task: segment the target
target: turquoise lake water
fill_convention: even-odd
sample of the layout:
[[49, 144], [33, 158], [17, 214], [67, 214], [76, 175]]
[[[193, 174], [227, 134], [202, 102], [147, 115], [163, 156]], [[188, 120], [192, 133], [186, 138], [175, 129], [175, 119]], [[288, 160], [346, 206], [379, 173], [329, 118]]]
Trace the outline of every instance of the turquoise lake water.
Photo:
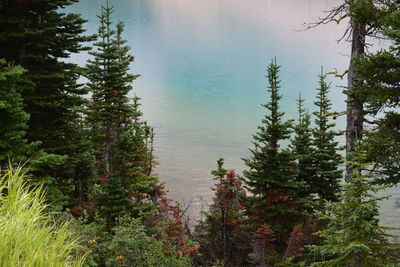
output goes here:
[[[153, 0], [109, 0], [110, 5], [115, 5], [113, 18], [125, 22], [125, 36], [136, 59], [132, 66], [132, 72], [142, 74], [135, 83], [135, 93], [140, 96], [145, 119], [156, 129], [156, 149], [159, 165], [156, 170], [162, 181], [166, 181], [171, 197], [186, 205], [192, 200], [190, 212], [193, 218], [198, 218], [198, 211], [210, 203], [213, 193], [209, 188], [214, 185], [209, 172], [216, 167], [215, 161], [222, 156], [225, 160], [225, 167], [235, 169], [239, 174], [244, 168], [241, 158], [249, 156], [248, 149], [251, 145], [251, 137], [265, 113], [262, 104], [268, 101], [266, 91], [267, 81], [265, 75], [267, 66], [275, 56], [282, 67], [280, 74], [283, 98], [281, 106], [288, 118], [296, 117], [296, 99], [299, 93], [305, 98], [307, 106], [312, 112], [315, 90], [322, 65], [327, 72], [336, 69], [340, 72], [347, 69], [350, 51], [349, 44], [345, 42], [337, 43], [346, 28], [346, 23], [333, 23], [303, 32], [302, 23], [316, 21], [327, 10], [341, 2], [336, 0]], [[89, 33], [96, 33], [98, 25], [96, 15], [100, 13], [101, 0], [83, 0], [71, 7], [67, 10], [81, 15], [90, 21], [86, 24]], [[331, 95], [334, 110], [342, 112], [345, 108], [345, 97], [340, 86], [345, 85], [345, 79], [327, 77], [332, 82]], [[393, 188], [389, 193], [396, 195], [383, 203], [383, 223], [398, 225], [399, 211], [394, 207], [398, 194]], [[83, 65], [88, 57], [86, 53], [73, 56], [71, 60]], [[344, 118], [338, 118], [338, 128], [344, 129]]]

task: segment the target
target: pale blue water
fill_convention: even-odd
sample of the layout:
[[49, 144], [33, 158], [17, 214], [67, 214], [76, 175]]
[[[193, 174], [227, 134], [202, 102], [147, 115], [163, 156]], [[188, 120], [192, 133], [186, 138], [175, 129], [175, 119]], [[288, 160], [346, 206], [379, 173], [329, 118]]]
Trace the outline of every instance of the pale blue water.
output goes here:
[[[327, 72], [337, 68], [340, 72], [348, 67], [349, 44], [344, 42], [337, 44], [336, 40], [340, 38], [347, 25], [334, 23], [307, 31], [299, 31], [302, 23], [315, 21], [325, 11], [341, 2], [337, 0], [147, 0], [108, 0], [115, 8], [114, 19], [126, 22], [125, 36], [136, 58], [131, 70], [142, 75], [135, 83], [136, 94], [140, 96], [145, 117], [156, 130], [156, 148], [159, 164], [157, 171], [162, 181], [166, 181], [171, 196], [186, 205], [192, 198], [191, 213], [194, 217], [205, 203], [209, 203], [213, 193], [209, 188], [214, 184], [209, 173], [215, 166], [215, 161], [220, 157], [225, 158], [226, 168], [233, 168], [240, 172], [244, 168], [241, 158], [249, 156], [248, 149], [251, 145], [251, 137], [266, 111], [260, 105], [267, 102], [265, 70], [274, 56], [282, 67], [281, 73], [283, 101], [282, 108], [290, 118], [296, 115], [295, 101], [300, 91], [311, 111], [321, 65]], [[82, 0], [67, 10], [81, 14], [90, 21], [86, 25], [90, 33], [95, 33], [98, 27], [96, 15], [100, 13], [100, 4], [105, 1], [93, 0]], [[332, 82], [331, 96], [334, 110], [343, 111], [345, 106], [341, 85], [345, 85], [345, 80], [329, 77]], [[385, 203], [385, 220], [393, 225], [398, 215], [398, 210], [393, 214], [393, 200]], [[88, 57], [85, 53], [71, 58], [83, 65]], [[344, 117], [337, 120], [338, 128], [344, 128]]]

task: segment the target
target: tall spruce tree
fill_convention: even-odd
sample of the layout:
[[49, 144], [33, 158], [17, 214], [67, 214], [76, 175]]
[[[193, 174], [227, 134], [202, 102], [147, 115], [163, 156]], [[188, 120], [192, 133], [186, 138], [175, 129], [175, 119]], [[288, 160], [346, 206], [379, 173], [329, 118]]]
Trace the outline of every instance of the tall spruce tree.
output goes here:
[[279, 102], [281, 98], [279, 94], [280, 82], [278, 75], [280, 67], [276, 63], [274, 59], [269, 66], [267, 72], [267, 76], [269, 83], [270, 100], [267, 104], [263, 105], [269, 112], [262, 121], [262, 125], [258, 127], [259, 130], [253, 138], [254, 149], [250, 149], [253, 157], [243, 160], [249, 169], [243, 172], [243, 179], [245, 187], [250, 193], [246, 200], [248, 214], [255, 227], [266, 227], [270, 226], [277, 237], [275, 244], [278, 252], [282, 252], [286, 248], [289, 235], [294, 225], [301, 223], [303, 218], [302, 213], [301, 200], [299, 196], [300, 186], [296, 180], [295, 164], [289, 150], [280, 148], [281, 142], [287, 140], [290, 135], [291, 122], [284, 121], [284, 113], [279, 110]]
[[339, 198], [339, 202], [328, 205], [327, 210], [321, 215], [321, 219], [328, 222], [328, 227], [317, 234], [324, 239], [323, 244], [315, 246], [311, 246], [311, 250], [314, 254], [316, 261], [311, 266], [363, 267], [372, 266], [398, 266], [399, 250], [399, 244], [392, 243], [388, 241], [389, 234], [387, 232], [390, 228], [379, 226], [378, 211], [378, 202], [383, 199], [376, 196], [379, 189], [370, 185], [371, 175], [364, 174], [368, 169], [368, 164], [364, 163], [366, 159], [365, 151], [357, 147], [351, 163], [353, 171], [351, 182], [344, 185], [343, 190]]
[[297, 181], [304, 184], [301, 188], [300, 193], [303, 197], [308, 197], [312, 194], [315, 193], [312, 186], [315, 178], [315, 157], [314, 155], [315, 151], [313, 145], [312, 133], [311, 124], [311, 117], [307, 110], [304, 107], [304, 99], [302, 99], [300, 93], [297, 101], [298, 113], [298, 118], [296, 123], [293, 129], [295, 134], [291, 142], [291, 147], [294, 157], [297, 161]]
[[8, 61], [22, 66], [27, 72], [23, 74], [25, 82], [19, 84], [24, 104], [24, 109], [29, 115], [27, 138], [29, 142], [41, 142], [40, 148], [47, 152], [46, 156], [33, 160], [31, 171], [35, 177], [49, 185], [47, 196], [53, 204], [60, 207], [72, 204], [69, 200], [74, 194], [81, 180], [91, 178], [82, 176], [92, 171], [87, 159], [91, 157], [87, 154], [83, 160], [82, 156], [85, 142], [78, 123], [79, 119], [78, 108], [84, 104], [82, 96], [86, 92], [77, 82], [80, 71], [76, 64], [68, 63], [63, 60], [69, 57], [71, 53], [77, 53], [86, 49], [81, 44], [89, 39], [81, 34], [85, 33], [82, 26], [85, 21], [78, 15], [62, 13], [62, 8], [76, 2], [76, 0], [34, 0], [30, 1], [1, 1], [0, 14], [0, 58], [4, 58]]
[[[350, 156], [355, 149], [357, 141], [360, 139], [363, 133], [363, 123], [364, 121], [363, 106], [362, 102], [358, 101], [351, 97], [351, 92], [357, 92], [358, 88], [356, 85], [357, 73], [354, 67], [354, 59], [365, 53], [366, 45], [366, 39], [369, 29], [367, 29], [367, 23], [365, 14], [358, 16], [360, 14], [360, 10], [368, 10], [373, 4], [373, 0], [346, 0], [344, 4], [346, 12], [345, 16], [349, 16], [350, 18], [349, 28], [351, 29], [351, 47], [350, 62], [348, 71], [347, 92], [349, 92], [347, 99], [346, 118], [347, 116], [346, 125], [346, 156]], [[351, 164], [346, 164], [346, 180], [350, 182], [352, 171]]]
[[342, 171], [338, 166], [343, 162], [342, 158], [338, 153], [338, 142], [334, 139], [341, 134], [338, 131], [334, 130], [335, 124], [329, 121], [332, 114], [331, 107], [331, 102], [328, 96], [330, 85], [326, 83], [326, 76], [321, 69], [321, 73], [319, 76], [319, 87], [317, 90], [317, 95], [316, 100], [314, 103], [317, 107], [317, 111], [313, 113], [315, 120], [315, 127], [313, 130], [313, 135], [315, 151], [314, 153], [315, 159], [315, 176], [313, 179], [311, 186], [311, 191], [317, 193], [321, 199], [330, 200], [335, 201], [340, 188], [340, 181], [342, 178]]
[[136, 97], [132, 105], [127, 95], [132, 89], [132, 82], [139, 76], [128, 73], [130, 64], [135, 58], [128, 54], [130, 48], [124, 44], [127, 42], [122, 39], [123, 23], [119, 21], [114, 31], [111, 20], [112, 8], [107, 5], [102, 7], [98, 36], [98, 40], [95, 44], [96, 50], [91, 52], [93, 59], [88, 62], [86, 75], [89, 80], [88, 87], [93, 96], [88, 108], [87, 121], [90, 128], [93, 145], [96, 156], [96, 164], [101, 185], [101, 192], [97, 197], [97, 203], [101, 212], [105, 216], [110, 227], [114, 224], [115, 218], [126, 212], [133, 213], [137, 216], [151, 212], [154, 207], [151, 201], [152, 195], [157, 181], [156, 177], [151, 176], [152, 152], [152, 141], [153, 135], [152, 131], [140, 118], [139, 103]]
[[[368, 44], [367, 41], [373, 39], [381, 40], [383, 35], [385, 35], [385, 25], [390, 19], [393, 23], [389, 28], [396, 24], [396, 17], [395, 13], [399, 10], [399, 1], [395, 0], [345, 0], [336, 7], [330, 10], [326, 16], [325, 16], [316, 23], [309, 26], [312, 27], [333, 22], [338, 24], [348, 17], [349, 21], [348, 26], [341, 39], [347, 39], [351, 44], [351, 48], [349, 69], [343, 73], [348, 75], [348, 85], [346, 90], [347, 96], [347, 107], [346, 114], [347, 118], [346, 129], [346, 152], [349, 157], [354, 150], [356, 142], [361, 139], [364, 132], [364, 123], [369, 120], [364, 119], [370, 114], [368, 110], [365, 115], [363, 98], [366, 96], [359, 81], [366, 79], [361, 77], [359, 72], [361, 69], [356, 66], [359, 57], [363, 57], [369, 53], [366, 48]], [[378, 74], [380, 72], [374, 72], [381, 67], [377, 67], [374, 71], [372, 67], [366, 73], [368, 79], [374, 77], [373, 73]], [[346, 180], [348, 180], [352, 172], [350, 164], [346, 165]], [[336, 76], [343, 77], [343, 75], [336, 74]], [[373, 92], [371, 100], [375, 97]], [[392, 33], [397, 31], [395, 29]]]
[[390, 40], [390, 46], [381, 48], [379, 51], [372, 53], [367, 53], [355, 60], [355, 68], [358, 74], [356, 84], [359, 90], [351, 94], [351, 97], [364, 104], [364, 111], [368, 118], [366, 122], [369, 126], [365, 134], [365, 142], [363, 142], [367, 150], [368, 160], [374, 162], [374, 168], [377, 175], [376, 179], [378, 183], [395, 184], [400, 183], [400, 134], [399, 130], [400, 120], [400, 114], [398, 110], [400, 106], [400, 94], [399, 90], [400, 74], [400, 3], [397, 1], [386, 1], [371, 11], [374, 16], [368, 17], [376, 26], [378, 33], [386, 39]]

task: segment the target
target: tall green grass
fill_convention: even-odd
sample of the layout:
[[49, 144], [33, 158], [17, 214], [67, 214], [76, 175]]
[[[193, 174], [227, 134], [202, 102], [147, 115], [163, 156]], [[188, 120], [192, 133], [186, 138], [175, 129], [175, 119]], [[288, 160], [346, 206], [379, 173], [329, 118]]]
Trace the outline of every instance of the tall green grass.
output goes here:
[[84, 256], [79, 253], [80, 249], [78, 241], [68, 227], [68, 222], [56, 223], [48, 213], [44, 212], [47, 206], [44, 202], [44, 192], [42, 187], [33, 187], [29, 185], [25, 178], [25, 171], [20, 167], [9, 170], [5, 175], [0, 178], [0, 267], [32, 266], [36, 267], [59, 266], [82, 266]]

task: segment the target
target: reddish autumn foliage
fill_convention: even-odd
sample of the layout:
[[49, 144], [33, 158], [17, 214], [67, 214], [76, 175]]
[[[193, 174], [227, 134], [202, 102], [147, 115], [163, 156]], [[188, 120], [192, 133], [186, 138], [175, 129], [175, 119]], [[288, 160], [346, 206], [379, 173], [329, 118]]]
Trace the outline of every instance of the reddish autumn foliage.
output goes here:
[[114, 97], [119, 95], [120, 94], [116, 92], [112, 92], [106, 95], [109, 97]]
[[105, 177], [101, 176], [96, 179], [100, 182], [106, 182], [107, 180]]
[[303, 239], [304, 233], [297, 229], [295, 229], [291, 234], [289, 239], [287, 249], [284, 257], [287, 258], [297, 258], [303, 256], [304, 248], [302, 242], [303, 244]]
[[221, 178], [219, 182], [215, 186], [215, 196], [213, 199], [213, 203], [210, 207], [210, 210], [216, 212], [222, 212], [224, 219], [224, 223], [234, 225], [234, 224], [238, 225], [240, 222], [235, 219], [232, 213], [236, 211], [241, 210], [245, 207], [241, 204], [238, 199], [239, 195], [245, 195], [245, 191], [242, 187], [242, 183], [236, 176], [235, 172], [232, 170], [227, 173], [225, 178]]
[[278, 190], [272, 188], [267, 190], [266, 196], [266, 200], [269, 204], [270, 202], [270, 207], [271, 209], [276, 208], [277, 205], [284, 205], [288, 208], [290, 209], [297, 210], [300, 208], [298, 204], [293, 200], [293, 197], [287, 194], [278, 191]]
[[225, 266], [240, 266], [245, 264], [246, 257], [250, 250], [250, 245], [247, 233], [245, 227], [244, 210], [244, 206], [239, 200], [240, 196], [245, 196], [245, 191], [242, 186], [242, 182], [237, 177], [234, 171], [227, 171], [222, 168], [223, 161], [221, 159], [218, 163], [218, 170], [212, 172], [218, 181], [213, 190], [215, 191], [215, 197], [209, 211], [204, 213], [206, 219], [200, 222], [195, 231], [195, 239], [201, 244], [200, 253], [203, 255], [196, 258], [196, 262], [200, 265], [205, 266], [211, 266], [217, 261], [222, 261]]
[[84, 213], [84, 211], [88, 211], [92, 209], [93, 209], [94, 205], [94, 201], [81, 201], [79, 205], [74, 206], [71, 208], [70, 209], [71, 214], [75, 217], [79, 217], [83, 215]]
[[184, 223], [184, 213], [181, 208], [179, 204], [170, 199], [165, 196], [165, 191], [163, 190], [163, 186], [162, 184], [158, 190], [159, 195], [157, 202], [159, 209], [158, 213], [156, 215], [152, 216], [152, 220], [160, 236], [160, 241], [162, 241], [165, 249], [167, 253], [174, 254], [178, 256], [185, 255], [191, 255], [198, 251], [199, 247], [188, 239], [188, 230]]
[[265, 264], [265, 260], [269, 257], [277, 255], [274, 246], [274, 242], [276, 239], [275, 234], [270, 225], [263, 224], [259, 224], [256, 229], [252, 236], [250, 243], [252, 247], [252, 252], [248, 254], [248, 258], [250, 263], [254, 265], [261, 265]]
[[262, 225], [259, 225], [254, 235], [255, 239], [256, 239], [260, 241], [267, 246], [272, 248], [273, 247], [272, 243], [275, 239], [275, 235], [270, 225], [260, 224]]

